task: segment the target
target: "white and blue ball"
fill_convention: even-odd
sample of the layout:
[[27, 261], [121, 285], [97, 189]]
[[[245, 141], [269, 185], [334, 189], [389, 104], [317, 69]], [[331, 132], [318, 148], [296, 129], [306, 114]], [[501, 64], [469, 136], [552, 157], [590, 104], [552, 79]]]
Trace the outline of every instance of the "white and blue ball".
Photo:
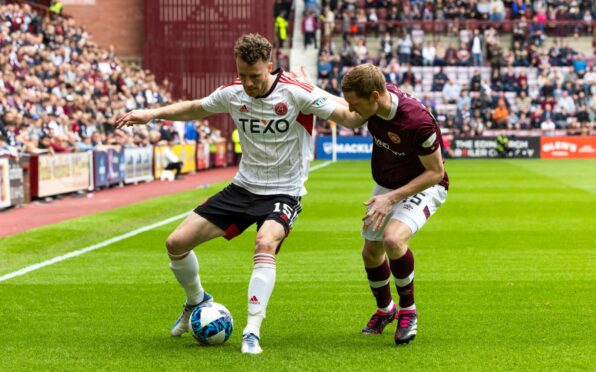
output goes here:
[[206, 345], [214, 345], [223, 344], [231, 335], [233, 328], [233, 319], [231, 314], [225, 306], [215, 302], [210, 302], [197, 307], [193, 311], [189, 320], [191, 333], [194, 338], [201, 344]]

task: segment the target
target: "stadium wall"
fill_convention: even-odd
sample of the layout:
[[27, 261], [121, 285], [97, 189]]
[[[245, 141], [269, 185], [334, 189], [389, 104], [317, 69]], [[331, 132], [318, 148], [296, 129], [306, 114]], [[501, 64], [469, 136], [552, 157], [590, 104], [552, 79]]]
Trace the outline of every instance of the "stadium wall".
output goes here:
[[124, 58], [139, 59], [143, 57], [144, 35], [144, 0], [62, 0], [64, 7], [64, 13], [75, 18], [77, 24], [84, 25], [97, 44], [103, 47], [114, 46], [116, 54]]
[[[205, 96], [221, 85], [235, 80], [237, 76], [233, 50], [234, 43], [241, 34], [257, 32], [273, 41], [273, 7], [271, 1], [261, 0], [211, 0], [187, 1], [145, 0], [145, 25], [144, 66], [154, 72], [158, 81], [168, 78], [172, 88], [172, 93], [175, 98], [195, 99]], [[219, 115], [212, 120], [216, 127], [222, 129], [226, 138], [231, 132], [233, 124], [229, 116]]]

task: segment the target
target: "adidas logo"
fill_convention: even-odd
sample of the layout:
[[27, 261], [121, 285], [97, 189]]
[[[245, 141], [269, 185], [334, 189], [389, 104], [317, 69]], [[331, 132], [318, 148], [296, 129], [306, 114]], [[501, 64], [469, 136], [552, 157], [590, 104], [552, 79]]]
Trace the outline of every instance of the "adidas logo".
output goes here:
[[256, 296], [254, 295], [250, 298], [249, 303], [249, 304], [253, 304], [256, 305], [260, 304], [260, 302]]
[[240, 109], [240, 112], [247, 113], [245, 112], [249, 112], [249, 111], [246, 105], [242, 105]]

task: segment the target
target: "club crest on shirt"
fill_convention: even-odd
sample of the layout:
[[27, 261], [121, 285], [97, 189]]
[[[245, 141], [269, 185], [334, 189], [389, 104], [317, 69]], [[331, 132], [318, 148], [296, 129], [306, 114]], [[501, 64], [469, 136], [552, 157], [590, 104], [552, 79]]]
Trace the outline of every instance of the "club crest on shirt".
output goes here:
[[422, 147], [426, 148], [430, 148], [434, 143], [436, 139], [436, 133], [433, 133], [426, 141], [422, 143]]
[[288, 113], [288, 108], [287, 104], [283, 102], [280, 102], [275, 105], [275, 110], [276, 114], [282, 116]]
[[388, 136], [390, 140], [396, 144], [402, 143], [401, 142], [401, 138], [396, 134], [392, 132], [388, 132]]

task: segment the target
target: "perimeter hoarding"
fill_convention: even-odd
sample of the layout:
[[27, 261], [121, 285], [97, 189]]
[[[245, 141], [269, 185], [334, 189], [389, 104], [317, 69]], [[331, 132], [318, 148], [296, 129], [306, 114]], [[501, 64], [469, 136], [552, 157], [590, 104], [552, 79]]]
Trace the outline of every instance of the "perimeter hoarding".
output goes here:
[[209, 144], [199, 143], [197, 146], [196, 158], [197, 170], [201, 170], [208, 169], [210, 166], [210, 159]]
[[541, 137], [540, 144], [540, 157], [547, 159], [583, 158], [585, 159], [589, 158], [596, 159], [596, 136], [563, 136], [559, 137]]
[[0, 208], [6, 208], [11, 205], [10, 200], [10, 191], [9, 168], [9, 160], [5, 158], [0, 158]]
[[[338, 160], [343, 159], [349, 159], [353, 160], [358, 159], [370, 159], [372, 152], [372, 140], [369, 136], [364, 137], [354, 136], [341, 136], [336, 139], [337, 142], [335, 146]], [[332, 159], [333, 149], [332, 137], [328, 136], [317, 137], [316, 146], [316, 158], [319, 159], [328, 160]]]
[[223, 141], [216, 144], [216, 150], [214, 160], [214, 164], [212, 164], [216, 167], [225, 167], [227, 164], [226, 154], [227, 154], [226, 150], [227, 148], [226, 141]]
[[124, 181], [125, 171], [125, 161], [124, 150], [118, 151], [109, 148], [107, 151], [94, 151], [94, 184], [95, 188], [104, 187], [121, 183]]
[[146, 146], [148, 147], [136, 148], [128, 148], [124, 150], [125, 168], [124, 183], [133, 183], [153, 180], [153, 146]]
[[[470, 138], [455, 138], [452, 142], [453, 158], [498, 158], [499, 155], [496, 149], [496, 139], [488, 137], [474, 137]], [[336, 152], [337, 150], [337, 159], [370, 159], [373, 147], [372, 140], [368, 137], [357, 137], [350, 136], [346, 137], [337, 137]], [[509, 151], [507, 157], [518, 158], [538, 158], [540, 153], [540, 141], [539, 137], [521, 137], [517, 138], [511, 138], [509, 142]], [[317, 137], [317, 159], [331, 159], [333, 147], [331, 137], [324, 137]]]
[[80, 153], [68, 153], [49, 155], [41, 155], [31, 157], [31, 197], [43, 197], [90, 189], [92, 181], [92, 152], [82, 152]]
[[23, 167], [16, 160], [11, 160], [9, 163], [9, 172], [10, 194], [10, 202], [12, 206], [17, 206], [21, 205], [25, 203], [24, 175]]
[[[196, 148], [196, 144], [193, 143], [189, 144], [180, 144], [171, 146], [171, 150], [178, 158], [182, 163], [181, 173], [184, 174], [193, 172], [197, 169]], [[164, 150], [169, 146], [156, 146], [154, 149], [154, 175], [156, 179], [159, 179], [161, 174], [167, 163], [164, 158]]]
[[[467, 137], [465, 138], [454, 138], [451, 143], [452, 155], [453, 158], [497, 158], [501, 157], [497, 150], [496, 137]], [[540, 137], [513, 137], [509, 139], [509, 149], [507, 153], [504, 157], [513, 158], [540, 158]]]

